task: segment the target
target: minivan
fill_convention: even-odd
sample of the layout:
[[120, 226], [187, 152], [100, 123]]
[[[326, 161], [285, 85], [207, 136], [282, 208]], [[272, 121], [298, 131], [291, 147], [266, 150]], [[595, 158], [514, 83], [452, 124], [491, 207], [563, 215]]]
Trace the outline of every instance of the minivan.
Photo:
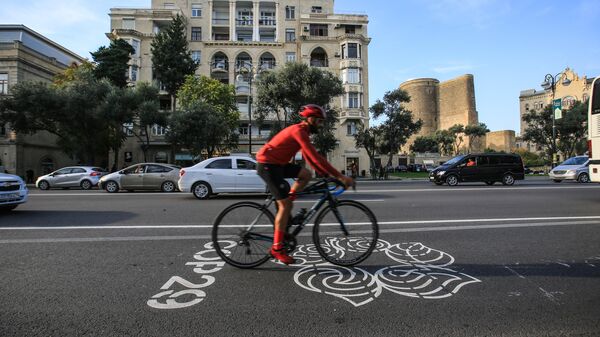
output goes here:
[[563, 180], [573, 180], [577, 181], [581, 183], [585, 183], [589, 182], [589, 160], [588, 156], [578, 156], [570, 158], [551, 170], [549, 173], [549, 177], [555, 182], [559, 183]]
[[522, 160], [520, 156], [515, 154], [495, 153], [485, 153], [483, 154], [470, 154], [457, 156], [449, 160], [432, 171], [429, 176], [429, 180], [437, 185], [441, 185], [445, 183], [451, 186], [455, 186], [462, 182], [484, 182], [488, 185], [492, 185], [496, 182], [502, 182], [503, 185], [513, 185], [515, 180], [524, 180], [524, 168]]

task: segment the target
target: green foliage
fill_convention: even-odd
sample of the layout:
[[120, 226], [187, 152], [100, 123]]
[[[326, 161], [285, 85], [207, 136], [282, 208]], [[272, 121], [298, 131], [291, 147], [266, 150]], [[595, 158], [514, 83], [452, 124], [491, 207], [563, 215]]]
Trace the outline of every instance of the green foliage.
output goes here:
[[442, 154], [447, 155], [454, 155], [454, 145], [456, 137], [453, 133], [448, 130], [437, 130], [434, 135], [434, 139], [438, 144], [438, 148]]
[[127, 71], [128, 71], [130, 55], [135, 53], [135, 49], [127, 42], [121, 39], [111, 40], [109, 47], [102, 46], [95, 52], [90, 53], [93, 59], [97, 64], [93, 74], [99, 79], [105, 78], [118, 87], [123, 88], [127, 86]]
[[65, 71], [56, 75], [53, 80], [53, 85], [57, 87], [63, 87], [72, 82], [76, 80], [81, 80], [85, 79], [90, 80], [95, 77], [94, 74], [94, 65], [86, 60], [80, 64], [74, 63], [69, 66]]
[[464, 134], [469, 137], [469, 152], [472, 152], [473, 143], [476, 142], [482, 137], [486, 136], [486, 134], [490, 131], [487, 127], [485, 123], [480, 123], [476, 125], [469, 125], [465, 126], [464, 130]]
[[439, 146], [435, 136], [418, 136], [410, 147], [411, 152], [416, 152], [420, 153], [431, 152], [435, 153], [439, 152]]
[[576, 101], [572, 108], [567, 110], [563, 110], [563, 118], [559, 119], [555, 121], [556, 131], [556, 150], [552, 141], [552, 119], [553, 109], [551, 105], [546, 106], [542, 111], [531, 110], [523, 115], [523, 120], [528, 126], [525, 130], [523, 136], [524, 140], [541, 146], [548, 158], [555, 152], [561, 151], [565, 157], [570, 157], [576, 154], [584, 153], [586, 149], [587, 129], [587, 112], [586, 105], [579, 101]]
[[380, 126], [383, 134], [383, 142], [380, 147], [381, 151], [388, 154], [388, 162], [386, 166], [391, 165], [393, 154], [397, 154], [402, 145], [406, 143], [409, 137], [420, 130], [423, 123], [420, 119], [414, 123], [412, 113], [404, 108], [403, 103], [409, 102], [410, 98], [406, 92], [400, 89], [396, 89], [385, 93], [382, 101], [378, 99], [374, 105], [370, 109], [373, 117], [377, 118], [381, 116], [385, 118], [383, 122]]
[[187, 76], [185, 82], [178, 92], [177, 97], [182, 109], [173, 113], [168, 121], [169, 131], [166, 138], [172, 143], [187, 148], [196, 156], [204, 152], [210, 157], [216, 152], [225, 152], [231, 149], [237, 148], [238, 138], [237, 130], [240, 116], [235, 103], [235, 92], [233, 86], [224, 84], [219, 81], [204, 77]]
[[216, 107], [202, 101], [198, 101], [189, 105], [183, 109], [172, 114], [169, 119], [169, 131], [167, 134], [168, 141], [175, 144], [190, 150], [195, 157], [206, 151], [209, 158], [216, 152], [223, 152], [237, 147], [238, 137], [237, 130], [239, 118], [239, 113], [236, 111], [231, 111], [227, 114], [218, 111]]
[[374, 170], [376, 170], [375, 160], [375, 156], [381, 149], [382, 145], [384, 142], [384, 130], [381, 126], [366, 128], [362, 125], [358, 129], [356, 134], [354, 135], [356, 147], [359, 148], [364, 148], [368, 155], [370, 160], [371, 174], [372, 177], [375, 177]]
[[174, 97], [177, 91], [184, 82], [187, 75], [193, 75], [199, 64], [192, 59], [186, 35], [186, 22], [184, 17], [178, 14], [167, 28], [159, 32], [154, 38], [152, 42], [151, 47], [153, 70], [156, 77], [165, 87], [167, 92], [172, 96], [172, 110], [175, 110]]
[[297, 112], [304, 105], [312, 103], [322, 106], [328, 110], [323, 132], [313, 138], [318, 152], [325, 153], [332, 151], [337, 145], [334, 133], [338, 120], [338, 112], [328, 108], [331, 100], [335, 97], [343, 94], [343, 87], [340, 79], [334, 74], [303, 63], [289, 62], [279, 69], [261, 73], [256, 83], [257, 87], [257, 96], [255, 104], [255, 117], [259, 125], [267, 119], [275, 118], [278, 122], [271, 128], [271, 137], [291, 123], [297, 123], [301, 119]]
[[517, 149], [513, 152], [520, 155], [522, 159], [525, 166], [534, 167], [539, 166], [543, 166], [549, 163], [536, 153], [530, 152], [525, 149]]

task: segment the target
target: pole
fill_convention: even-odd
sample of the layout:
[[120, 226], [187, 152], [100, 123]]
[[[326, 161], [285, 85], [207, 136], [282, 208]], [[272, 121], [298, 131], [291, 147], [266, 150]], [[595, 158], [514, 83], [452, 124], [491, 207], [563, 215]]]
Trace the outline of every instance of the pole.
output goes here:
[[249, 146], [249, 155], [252, 156], [252, 118], [251, 114], [252, 96], [252, 74], [250, 74], [249, 79], [249, 86], [248, 107], [248, 114], [249, 122], [248, 126]]
[[553, 78], [552, 80], [552, 99], [551, 103], [552, 109], [551, 107], [552, 113], [552, 135], [553, 145], [552, 162], [552, 166], [553, 168], [557, 166], [556, 157], [556, 150], [557, 152], [556, 143], [556, 127], [555, 114], [553, 106], [555, 97], [555, 82]]

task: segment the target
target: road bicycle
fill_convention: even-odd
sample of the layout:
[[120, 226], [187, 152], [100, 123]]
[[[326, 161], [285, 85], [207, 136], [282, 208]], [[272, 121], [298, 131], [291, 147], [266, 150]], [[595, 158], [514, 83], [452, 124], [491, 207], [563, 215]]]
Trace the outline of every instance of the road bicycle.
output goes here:
[[[315, 194], [321, 195], [307, 212], [305, 207], [288, 221], [288, 228], [283, 247], [290, 253], [296, 248], [298, 235], [306, 225], [313, 226], [312, 236], [314, 245], [319, 255], [330, 263], [343, 266], [352, 266], [367, 259], [377, 244], [379, 232], [377, 220], [372, 211], [362, 203], [351, 200], [337, 200], [345, 190], [344, 184], [336, 179], [329, 178], [320, 180], [306, 187], [304, 191], [295, 193], [297, 196]], [[271, 258], [270, 250], [273, 240], [274, 217], [269, 208], [276, 200], [271, 196], [262, 204], [246, 201], [233, 204], [222, 211], [215, 220], [212, 231], [212, 239], [215, 250], [224, 261], [233, 266], [240, 268], [251, 268], [261, 265]], [[309, 223], [316, 214], [315, 223]]]

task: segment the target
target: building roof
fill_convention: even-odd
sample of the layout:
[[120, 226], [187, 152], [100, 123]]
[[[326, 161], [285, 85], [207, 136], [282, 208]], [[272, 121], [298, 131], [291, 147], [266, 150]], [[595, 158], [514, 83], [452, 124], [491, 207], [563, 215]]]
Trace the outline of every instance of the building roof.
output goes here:
[[19, 41], [25, 46], [45, 56], [56, 59], [59, 62], [67, 66], [74, 62], [79, 63], [83, 62], [84, 58], [59, 44], [49, 39], [29, 28], [23, 25], [15, 24], [0, 24], [0, 43], [12, 43], [15, 41]]

